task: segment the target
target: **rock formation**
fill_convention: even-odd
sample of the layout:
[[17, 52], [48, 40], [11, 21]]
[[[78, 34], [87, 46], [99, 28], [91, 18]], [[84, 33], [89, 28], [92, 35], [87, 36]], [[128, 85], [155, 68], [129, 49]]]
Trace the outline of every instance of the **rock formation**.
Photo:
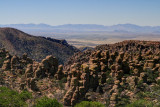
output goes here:
[[[160, 63], [160, 42], [140, 41], [126, 41], [118, 43], [111, 45], [105, 45], [99, 46], [93, 51], [84, 52], [76, 55], [72, 57], [70, 61], [65, 65], [65, 69], [63, 70], [66, 70], [68, 74], [67, 78], [66, 89], [68, 90], [65, 96], [64, 97], [64, 104], [69, 106], [73, 106], [74, 104], [78, 102], [86, 99], [85, 97], [86, 93], [91, 92], [89, 91], [95, 92], [99, 91], [99, 93], [105, 94], [106, 90], [109, 94], [109, 105], [115, 107], [118, 102], [121, 95], [121, 94], [126, 92], [127, 93], [122, 95], [124, 96], [128, 96], [131, 100], [131, 98], [136, 95], [134, 93], [135, 91], [140, 89], [141, 88], [145, 88], [152, 83], [149, 81], [155, 81], [160, 76], [158, 75], [160, 67], [159, 65]], [[153, 74], [156, 77], [151, 80], [149, 75], [148, 72]], [[139, 84], [143, 81], [143, 82], [139, 88]], [[86, 56], [81, 57], [83, 56], [82, 55], [86, 54]], [[107, 87], [111, 87], [108, 90]]]
[[[26, 53], [22, 57], [12, 56], [6, 51], [3, 49], [0, 50], [0, 64], [1, 72], [5, 74], [4, 76], [0, 78], [0, 82], [1, 84], [17, 90], [22, 90], [26, 89], [31, 92], [36, 93], [39, 95], [44, 95], [56, 97], [56, 94], [52, 94], [58, 92], [62, 101], [63, 98], [63, 104], [66, 106], [73, 106], [77, 103], [84, 100], [94, 101], [98, 101], [104, 104], [108, 104], [107, 106], [113, 107], [118, 105], [124, 103], [123, 99], [127, 98], [128, 102], [134, 101], [137, 97], [137, 93], [150, 90], [153, 86], [158, 86], [160, 82], [160, 42], [142, 41], [125, 41], [115, 44], [98, 46], [93, 50], [88, 50], [83, 52], [77, 53], [64, 65], [59, 65], [57, 59], [52, 56], [48, 56], [40, 62], [37, 62], [27, 57]], [[152, 101], [154, 98], [147, 98]], [[158, 101], [160, 100], [154, 99]]]

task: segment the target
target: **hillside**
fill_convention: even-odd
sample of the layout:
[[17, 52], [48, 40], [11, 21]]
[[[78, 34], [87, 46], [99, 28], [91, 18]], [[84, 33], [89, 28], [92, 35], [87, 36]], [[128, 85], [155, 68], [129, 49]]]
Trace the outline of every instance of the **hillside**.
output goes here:
[[68, 58], [74, 54], [74, 53], [78, 51], [79, 50], [70, 45], [64, 40], [58, 40], [49, 38], [41, 37], [36, 37], [25, 33], [16, 29], [10, 28], [0, 28], [0, 48], [4, 48], [8, 50], [12, 55], [16, 55], [21, 56], [25, 53], [27, 53], [29, 57], [38, 61], [42, 60], [44, 58], [48, 55], [52, 55], [56, 57], [61, 62], [59, 63], [64, 63], [67, 59]]
[[87, 50], [83, 52], [79, 52], [72, 56], [67, 63], [63, 66], [58, 64], [58, 60], [52, 56], [48, 56], [40, 62], [37, 62], [29, 58], [25, 54], [21, 57], [13, 56], [6, 51], [4, 49], [0, 50], [0, 86], [6, 86], [19, 92], [23, 90], [27, 90], [32, 93], [33, 97], [28, 104], [34, 104], [36, 99], [42, 96], [46, 96], [50, 98], [55, 98], [65, 106], [73, 106], [82, 101], [96, 101], [101, 103], [108, 107], [118, 107], [122, 106], [131, 107], [135, 107], [139, 106], [146, 107], [160, 107], [160, 98], [159, 100], [160, 92], [159, 90], [160, 86], [160, 42], [156, 41], [144, 41], [128, 40], [130, 41], [125, 41], [114, 44], [109, 44], [98, 46], [93, 50]]
[[[151, 104], [156, 103], [154, 106], [159, 105], [160, 100], [158, 97], [160, 94], [157, 89], [160, 88], [160, 83], [159, 85], [160, 77], [160, 42], [150, 41], [138, 41], [133, 40], [129, 41], [125, 41], [114, 44], [109, 44], [97, 46], [95, 50], [90, 50], [83, 52], [78, 53], [73, 56], [68, 63], [66, 63], [64, 67], [64, 71], [68, 74], [66, 86], [70, 89], [67, 93], [64, 98], [64, 103], [67, 105], [74, 105], [76, 102], [84, 100], [94, 101], [98, 101], [103, 103], [107, 106], [113, 107], [117, 106], [117, 107], [126, 105], [132, 103], [138, 104], [138, 100], [139, 101], [144, 104], [144, 102]], [[157, 102], [153, 102], [153, 100], [156, 101]], [[76, 93], [78, 93], [77, 95], [76, 97]]]

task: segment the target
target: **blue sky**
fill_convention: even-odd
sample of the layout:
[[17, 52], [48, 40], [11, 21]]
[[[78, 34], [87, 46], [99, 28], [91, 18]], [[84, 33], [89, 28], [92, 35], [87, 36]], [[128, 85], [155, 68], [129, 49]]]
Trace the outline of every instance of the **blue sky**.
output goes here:
[[122, 24], [129, 23], [146, 26], [146, 25], [153, 26], [160, 26], [160, 0], [0, 0], [0, 24], [10, 24], [31, 23], [36, 23], [34, 24], [44, 23], [52, 25], [73, 24], [96, 24], [109, 25]]

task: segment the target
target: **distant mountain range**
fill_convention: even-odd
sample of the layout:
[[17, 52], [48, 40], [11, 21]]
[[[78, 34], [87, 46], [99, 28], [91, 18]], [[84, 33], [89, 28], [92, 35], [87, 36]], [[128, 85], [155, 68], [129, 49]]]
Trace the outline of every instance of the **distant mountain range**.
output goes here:
[[0, 25], [0, 27], [10, 27], [19, 29], [28, 33], [33, 32], [31, 31], [37, 32], [35, 31], [42, 32], [47, 32], [45, 33], [53, 32], [57, 33], [72, 32], [113, 32], [130, 33], [160, 33], [160, 26], [140, 26], [132, 24], [119, 24], [111, 26], [98, 25], [94, 24], [69, 24], [54, 26], [49, 25], [45, 24], [10, 24], [6, 25]]

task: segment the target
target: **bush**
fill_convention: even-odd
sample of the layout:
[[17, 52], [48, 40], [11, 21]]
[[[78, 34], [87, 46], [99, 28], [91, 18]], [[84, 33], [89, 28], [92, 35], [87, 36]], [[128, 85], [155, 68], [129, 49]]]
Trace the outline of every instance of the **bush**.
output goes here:
[[150, 84], [154, 82], [156, 82], [156, 80], [154, 80], [158, 77], [158, 73], [160, 72], [156, 71], [152, 71], [151, 69], [146, 69], [145, 71], [148, 77], [147, 78], [147, 82]]
[[141, 81], [138, 81], [137, 85], [138, 86], [136, 87], [141, 89], [143, 85], [143, 80], [139, 80]]
[[27, 101], [25, 100], [32, 98], [32, 94], [27, 91], [22, 91], [19, 95], [19, 96], [23, 101]]
[[107, 84], [113, 84], [114, 83], [114, 79], [112, 78], [108, 78], [106, 81]]
[[118, 101], [116, 105], [116, 107], [123, 107], [128, 104], [130, 103], [130, 99], [129, 96], [123, 95], [125, 96], [119, 97], [118, 96]]
[[62, 78], [62, 79], [58, 81], [58, 84], [61, 89], [64, 89], [64, 83], [68, 82], [67, 81], [67, 78], [66, 77]]
[[110, 78], [111, 76], [110, 77], [111, 70], [107, 70], [106, 73], [106, 78]]
[[106, 107], [104, 105], [99, 102], [86, 101], [82, 101], [81, 103], [75, 105], [74, 107]]
[[[25, 102], [27, 99], [31, 98], [31, 94], [29, 92], [25, 91], [21, 93], [20, 94], [17, 92], [5, 87], [0, 87], [0, 107], [23, 107], [27, 105]], [[25, 92], [25, 95], [24, 93]]]
[[4, 80], [5, 75], [3, 71], [1, 69], [0, 72], [0, 83], [1, 85], [4, 84], [5, 81]]
[[160, 87], [160, 80], [158, 80], [157, 83]]
[[36, 107], [63, 107], [62, 104], [61, 104], [55, 99], [51, 99], [47, 97], [43, 97], [37, 100], [35, 105], [33, 106]]
[[0, 56], [0, 69], [2, 67], [3, 63], [6, 59], [5, 58], [1, 58]]
[[152, 102], [140, 99], [140, 100], [135, 101], [132, 103], [127, 105], [126, 107], [153, 107], [153, 103]]

